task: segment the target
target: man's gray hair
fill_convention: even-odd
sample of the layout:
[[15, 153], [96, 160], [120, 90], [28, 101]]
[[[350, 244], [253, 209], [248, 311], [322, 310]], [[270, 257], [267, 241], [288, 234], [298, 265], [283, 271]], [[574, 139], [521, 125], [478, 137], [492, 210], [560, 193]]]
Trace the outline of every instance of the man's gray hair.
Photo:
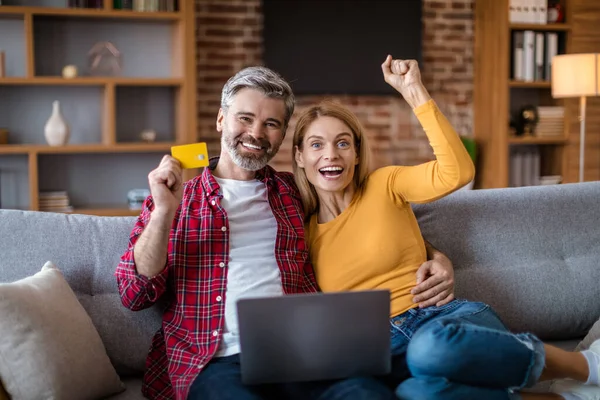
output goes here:
[[223, 87], [221, 98], [221, 108], [226, 112], [232, 103], [234, 97], [241, 89], [248, 88], [254, 89], [259, 91], [268, 97], [282, 99], [285, 104], [286, 112], [284, 124], [284, 129], [287, 128], [290, 119], [294, 111], [295, 103], [295, 99], [291, 88], [288, 82], [277, 73], [268, 68], [260, 66], [248, 67], [240, 71], [229, 79]]

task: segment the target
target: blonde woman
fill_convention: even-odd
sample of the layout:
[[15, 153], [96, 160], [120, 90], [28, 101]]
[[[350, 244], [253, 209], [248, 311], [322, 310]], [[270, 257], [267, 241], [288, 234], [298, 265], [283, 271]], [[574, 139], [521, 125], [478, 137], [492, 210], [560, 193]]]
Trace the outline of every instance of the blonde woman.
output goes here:
[[[419, 308], [413, 301], [416, 271], [426, 259], [425, 245], [410, 204], [430, 202], [452, 193], [474, 179], [474, 166], [459, 137], [431, 98], [422, 83], [416, 61], [394, 60], [389, 55], [382, 66], [385, 81], [397, 90], [410, 105], [425, 131], [436, 157], [434, 161], [415, 166], [392, 166], [379, 169], [369, 174], [369, 148], [363, 129], [355, 115], [338, 104], [327, 102], [311, 107], [298, 118], [293, 140], [294, 149], [293, 162], [296, 182], [300, 189], [307, 218], [307, 240], [318, 283], [323, 291], [387, 289], [391, 294], [391, 311], [390, 320], [393, 372], [386, 380], [396, 387], [396, 395], [402, 399], [568, 399], [600, 399], [598, 376], [600, 361], [600, 339], [583, 353], [564, 351], [544, 344], [532, 334], [511, 334], [487, 304], [462, 300], [437, 299], [436, 307]], [[519, 394], [519, 389], [534, 385], [538, 380], [572, 378], [555, 381], [550, 394]]]

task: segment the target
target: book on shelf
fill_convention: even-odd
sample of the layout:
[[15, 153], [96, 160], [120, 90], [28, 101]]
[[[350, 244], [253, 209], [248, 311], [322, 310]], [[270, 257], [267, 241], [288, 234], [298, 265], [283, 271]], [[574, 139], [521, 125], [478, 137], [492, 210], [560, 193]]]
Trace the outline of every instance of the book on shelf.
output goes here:
[[176, 0], [113, 0], [113, 9], [121, 10], [145, 11], [150, 12], [173, 12], [177, 10]]
[[509, 22], [512, 23], [546, 24], [548, 21], [548, 17], [547, 13], [548, 9], [548, 0], [509, 0]]
[[540, 184], [540, 152], [538, 146], [525, 145], [511, 146], [510, 155], [510, 169], [509, 184], [511, 187], [534, 186]]
[[73, 208], [70, 204], [70, 200], [67, 191], [45, 191], [39, 193], [39, 211], [56, 212], [72, 212]]
[[529, 82], [540, 81], [545, 81], [549, 82], [551, 78], [551, 61], [554, 56], [558, 54], [558, 33], [554, 32], [535, 32], [531, 30], [513, 31], [512, 38], [512, 71], [511, 76], [512, 80]]
[[564, 107], [560, 106], [539, 106], [537, 107], [539, 119], [535, 129], [535, 136], [540, 137], [558, 137], [564, 135]]

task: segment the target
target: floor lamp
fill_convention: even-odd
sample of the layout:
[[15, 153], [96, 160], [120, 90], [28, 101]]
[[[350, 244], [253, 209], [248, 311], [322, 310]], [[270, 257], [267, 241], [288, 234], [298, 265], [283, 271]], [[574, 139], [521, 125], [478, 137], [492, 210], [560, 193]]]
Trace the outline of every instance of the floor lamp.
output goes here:
[[600, 70], [599, 55], [595, 53], [587, 53], [585, 54], [573, 54], [559, 55], [552, 58], [551, 69], [551, 79], [552, 97], [557, 98], [567, 98], [580, 97], [580, 139], [579, 172], [579, 181], [584, 182], [584, 163], [586, 98], [589, 96], [600, 96]]

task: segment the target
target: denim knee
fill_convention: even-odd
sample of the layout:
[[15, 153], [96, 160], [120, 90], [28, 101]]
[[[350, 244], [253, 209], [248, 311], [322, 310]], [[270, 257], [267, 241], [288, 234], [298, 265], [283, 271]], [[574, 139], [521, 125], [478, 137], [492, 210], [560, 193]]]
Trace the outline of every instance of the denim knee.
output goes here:
[[457, 352], [457, 348], [453, 343], [454, 339], [460, 332], [460, 324], [449, 321], [442, 322], [432, 322], [426, 325], [415, 333], [409, 343], [406, 357], [408, 367], [412, 375], [416, 377], [421, 376], [446, 376], [447, 372], [453, 368], [453, 363], [461, 356]]

